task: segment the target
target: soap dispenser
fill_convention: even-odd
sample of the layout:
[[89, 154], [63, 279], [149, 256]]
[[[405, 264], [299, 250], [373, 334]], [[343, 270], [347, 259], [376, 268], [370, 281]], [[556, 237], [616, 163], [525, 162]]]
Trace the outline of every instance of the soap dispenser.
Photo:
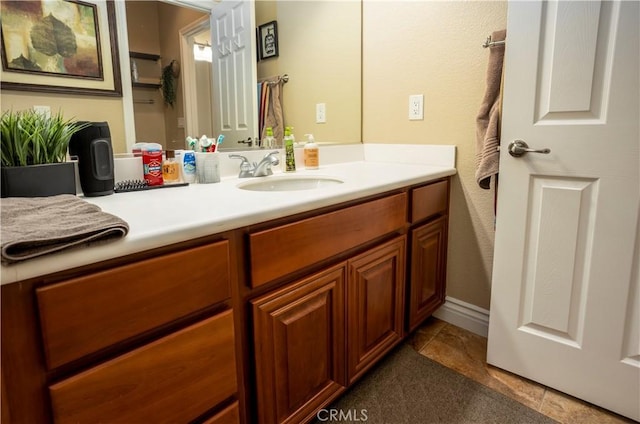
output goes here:
[[273, 131], [272, 127], [266, 127], [265, 133], [266, 133], [261, 146], [267, 149], [271, 149], [276, 147], [276, 140], [273, 135]]
[[296, 171], [295, 157], [294, 148], [294, 140], [291, 134], [291, 127], [285, 127], [283, 141], [285, 152], [285, 162], [284, 172], [292, 172]]
[[305, 134], [307, 141], [304, 147], [304, 164], [305, 168], [310, 170], [319, 169], [319, 150], [318, 146], [315, 142], [312, 134]]

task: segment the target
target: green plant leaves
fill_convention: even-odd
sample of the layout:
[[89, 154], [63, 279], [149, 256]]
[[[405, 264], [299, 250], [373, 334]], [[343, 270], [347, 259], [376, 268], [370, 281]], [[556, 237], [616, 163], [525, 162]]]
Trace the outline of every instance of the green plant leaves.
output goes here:
[[49, 117], [30, 109], [16, 112], [5, 110], [0, 120], [0, 134], [1, 138], [0, 153], [2, 166], [23, 166], [39, 164], [65, 162], [69, 140], [74, 133], [90, 125], [89, 123], [79, 123], [73, 120], [65, 120], [59, 111], [57, 115]]
[[173, 71], [173, 67], [174, 59], [170, 64], [166, 66], [162, 69], [161, 82], [161, 87], [164, 100], [165, 104], [169, 105], [173, 107], [176, 100], [176, 88], [175, 77]]

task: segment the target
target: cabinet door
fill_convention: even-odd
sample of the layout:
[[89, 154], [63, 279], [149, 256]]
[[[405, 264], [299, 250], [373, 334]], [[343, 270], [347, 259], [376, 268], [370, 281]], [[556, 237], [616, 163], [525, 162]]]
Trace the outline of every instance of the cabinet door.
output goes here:
[[434, 312], [438, 307], [444, 303], [446, 275], [447, 223], [447, 217], [443, 216], [438, 219], [411, 231], [411, 267], [409, 295], [410, 302], [409, 315], [409, 330], [413, 330]]
[[345, 387], [344, 355], [344, 293], [345, 265], [343, 264], [308, 278], [284, 287], [253, 301], [255, 354], [257, 386], [258, 418], [261, 423], [302, 422]]
[[405, 271], [405, 247], [406, 237], [402, 236], [365, 253], [349, 261], [349, 276], [347, 293], [348, 327], [348, 368], [349, 384], [356, 379], [379, 358], [402, 339], [403, 333]]

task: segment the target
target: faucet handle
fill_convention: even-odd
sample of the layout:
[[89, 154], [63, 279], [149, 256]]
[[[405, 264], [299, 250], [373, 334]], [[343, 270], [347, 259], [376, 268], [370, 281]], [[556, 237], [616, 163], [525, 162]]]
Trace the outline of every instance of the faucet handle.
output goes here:
[[231, 154], [230, 153], [229, 158], [242, 160], [241, 164], [240, 165], [240, 169], [239, 178], [243, 178], [250, 177], [253, 175], [253, 171], [255, 168], [255, 166], [252, 166], [246, 157], [242, 155], [235, 154]]
[[234, 159], [241, 159], [242, 161], [241, 166], [244, 165], [245, 161], [247, 163], [249, 163], [248, 159], [245, 156], [237, 154], [229, 154], [229, 156], [227, 157]]

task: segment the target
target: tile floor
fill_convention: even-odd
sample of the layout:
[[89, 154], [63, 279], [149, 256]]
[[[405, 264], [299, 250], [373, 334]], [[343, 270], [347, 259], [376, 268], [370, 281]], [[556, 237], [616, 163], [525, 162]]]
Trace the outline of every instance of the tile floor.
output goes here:
[[490, 388], [512, 398], [533, 409], [564, 424], [591, 424], [636, 423], [633, 421], [539, 384], [487, 364], [486, 359], [487, 339], [463, 329], [432, 317], [423, 324], [409, 339], [411, 346], [421, 354]]

